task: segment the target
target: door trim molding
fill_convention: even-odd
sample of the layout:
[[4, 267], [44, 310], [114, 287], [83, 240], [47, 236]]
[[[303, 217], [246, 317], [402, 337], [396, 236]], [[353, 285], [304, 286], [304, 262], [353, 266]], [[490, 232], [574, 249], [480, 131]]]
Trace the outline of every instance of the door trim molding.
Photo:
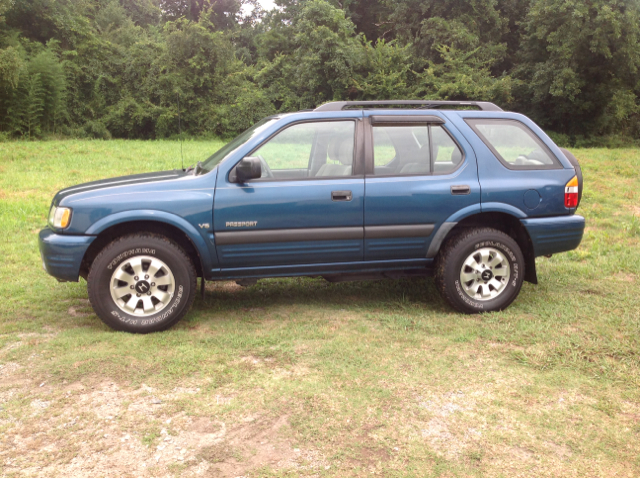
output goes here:
[[289, 229], [265, 230], [239, 231], [224, 231], [215, 233], [215, 241], [217, 245], [227, 245], [269, 243], [317, 241], [356, 240], [362, 240], [364, 235], [363, 231], [363, 227], [336, 227], [334, 228], [311, 228]]
[[364, 240], [372, 239], [395, 238], [422, 237], [426, 237], [430, 236], [434, 229], [434, 224], [416, 224], [412, 225], [401, 225], [379, 226], [364, 226]]
[[434, 224], [416, 224], [412, 225], [399, 225], [377, 226], [353, 227], [319, 228], [284, 229], [270, 230], [234, 231], [224, 231], [215, 233], [215, 241], [218, 246], [226, 245], [293, 242], [316, 241], [327, 241], [399, 238], [429, 237], [434, 229]]

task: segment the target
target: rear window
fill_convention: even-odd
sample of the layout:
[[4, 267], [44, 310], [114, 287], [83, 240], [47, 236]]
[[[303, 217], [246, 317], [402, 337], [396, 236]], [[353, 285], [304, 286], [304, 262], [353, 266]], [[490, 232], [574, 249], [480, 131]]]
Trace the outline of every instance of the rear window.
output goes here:
[[515, 120], [487, 119], [467, 119], [466, 121], [475, 132], [505, 166], [511, 169], [550, 169], [561, 168], [559, 162], [544, 143], [524, 124]]

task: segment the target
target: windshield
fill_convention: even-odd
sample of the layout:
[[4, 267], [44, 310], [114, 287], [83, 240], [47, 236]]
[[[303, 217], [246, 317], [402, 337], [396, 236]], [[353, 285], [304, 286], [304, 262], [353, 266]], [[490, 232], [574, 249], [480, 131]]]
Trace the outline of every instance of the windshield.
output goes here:
[[215, 153], [202, 163], [198, 174], [200, 175], [205, 174], [211, 171], [223, 160], [231, 153], [251, 138], [260, 133], [274, 122], [277, 121], [277, 118], [265, 118], [242, 133]]

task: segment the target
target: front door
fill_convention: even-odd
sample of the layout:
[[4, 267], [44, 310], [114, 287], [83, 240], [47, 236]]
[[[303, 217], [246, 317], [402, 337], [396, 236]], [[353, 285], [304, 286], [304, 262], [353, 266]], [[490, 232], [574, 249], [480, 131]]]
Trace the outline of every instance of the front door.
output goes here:
[[454, 127], [448, 124], [444, 116], [436, 115], [393, 116], [372, 112], [365, 112], [368, 143], [366, 151], [365, 245], [365, 261], [419, 258], [425, 258], [431, 241], [437, 228], [456, 212], [480, 202], [480, 191], [476, 160], [472, 149], [464, 140], [456, 141], [451, 133]]
[[360, 143], [362, 120], [349, 119], [338, 121], [308, 121], [287, 125], [247, 156], [260, 158], [263, 177], [243, 183], [233, 182], [228, 178], [218, 176], [214, 208], [214, 228], [217, 253], [223, 270], [237, 269], [243, 275], [251, 268], [363, 261], [363, 228], [364, 182]]

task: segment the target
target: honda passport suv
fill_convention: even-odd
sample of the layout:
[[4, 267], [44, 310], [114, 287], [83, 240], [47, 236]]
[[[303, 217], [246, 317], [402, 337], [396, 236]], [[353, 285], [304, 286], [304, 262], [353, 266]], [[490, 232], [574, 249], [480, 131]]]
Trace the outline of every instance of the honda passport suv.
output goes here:
[[40, 232], [39, 244], [45, 270], [61, 281], [87, 280], [89, 299], [97, 315], [111, 328], [142, 334], [167, 329], [186, 315], [197, 293], [197, 277], [204, 294], [204, 281], [234, 280], [246, 286], [262, 278], [297, 276], [322, 277], [331, 282], [434, 275], [438, 289], [451, 306], [464, 314], [503, 310], [515, 300], [524, 281], [537, 283], [535, 258], [574, 249], [580, 244], [585, 226], [584, 218], [575, 214], [582, 194], [582, 173], [574, 155], [559, 147], [525, 115], [507, 112], [488, 102], [379, 101], [375, 102], [331, 102], [310, 111], [276, 115], [260, 121], [194, 168], [128, 176], [77, 185], [58, 192], [53, 199], [47, 228]]

